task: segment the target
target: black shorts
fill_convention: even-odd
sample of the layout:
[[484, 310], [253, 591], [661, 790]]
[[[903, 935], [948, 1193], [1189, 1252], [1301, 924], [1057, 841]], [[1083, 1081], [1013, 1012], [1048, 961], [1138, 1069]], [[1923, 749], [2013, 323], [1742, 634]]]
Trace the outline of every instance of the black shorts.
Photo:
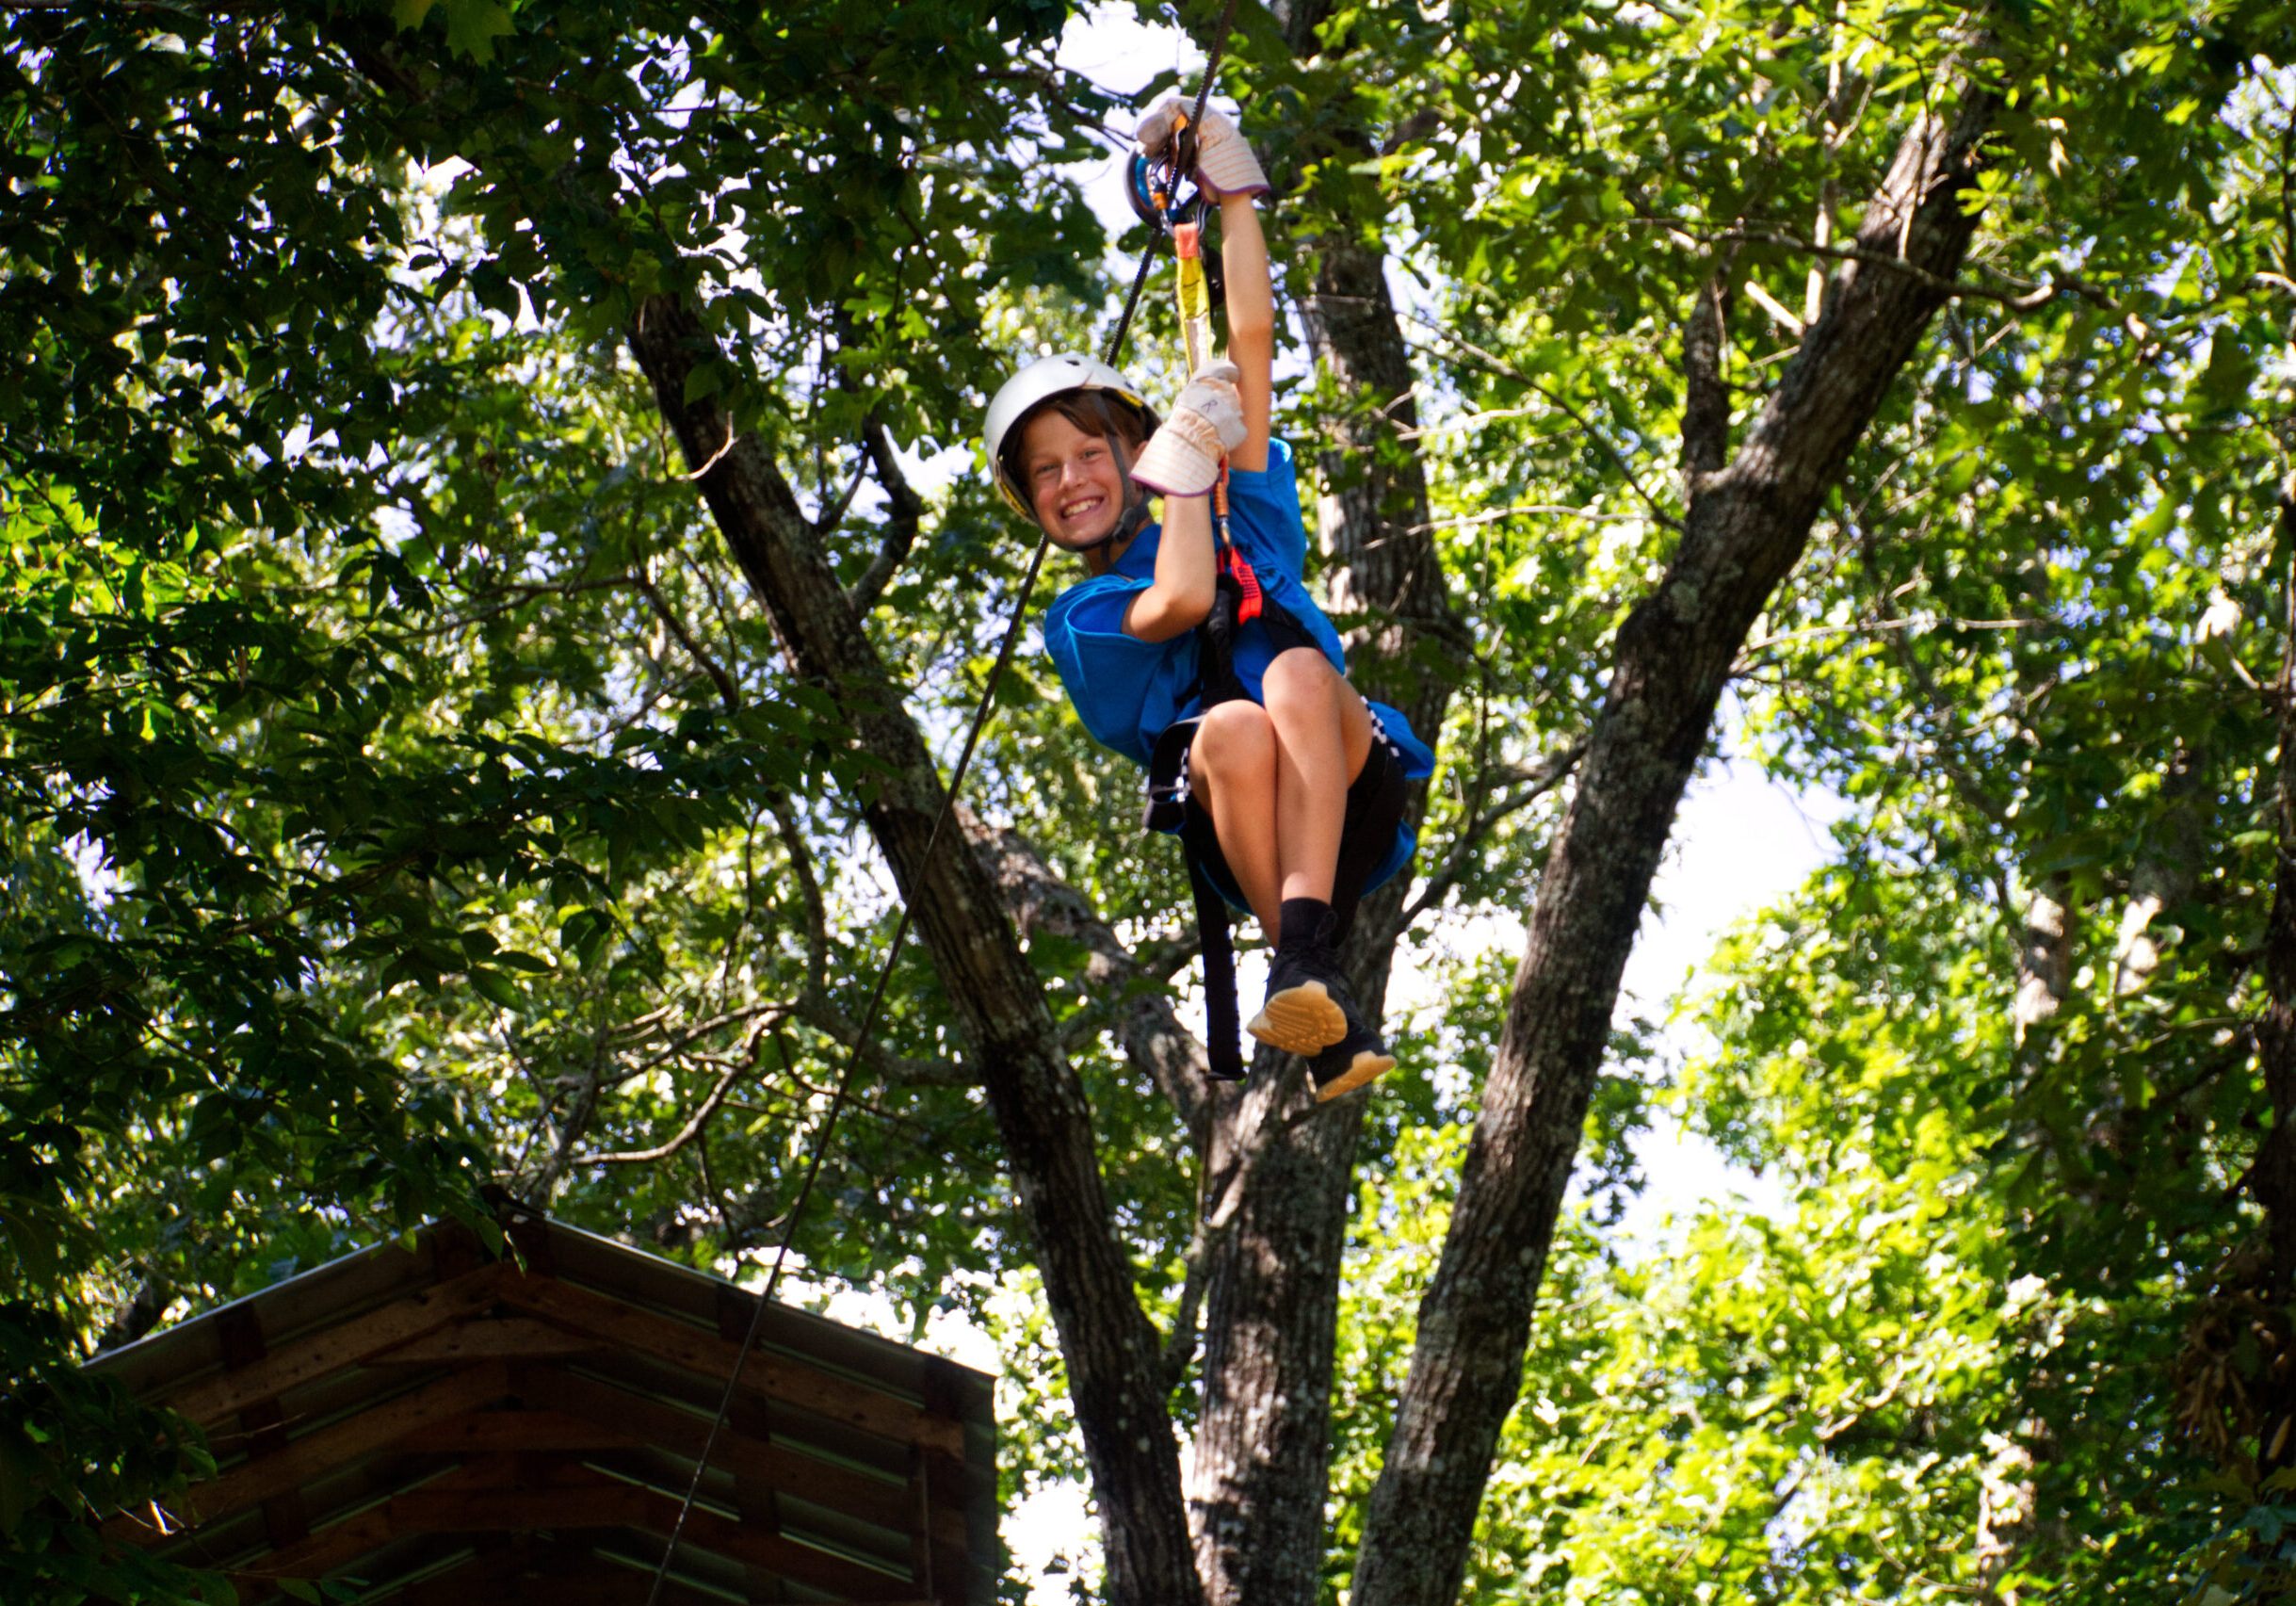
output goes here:
[[[1368, 876], [1386, 856], [1403, 821], [1407, 797], [1402, 756], [1378, 726], [1364, 763], [1349, 788], [1332, 900], [1335, 941], [1345, 939]], [[1246, 914], [1251, 910], [1222, 852], [1211, 814], [1188, 790], [1181, 796], [1177, 834], [1229, 906]], [[1153, 765], [1150, 777], [1152, 799], [1156, 795], [1160, 780], [1167, 799], [1185, 783], [1184, 756], [1192, 744], [1197, 719], [1179, 722], [1159, 738], [1155, 756], [1159, 765], [1169, 760], [1171, 773], [1160, 778]], [[1186, 731], [1186, 739], [1172, 739], [1177, 731]]]

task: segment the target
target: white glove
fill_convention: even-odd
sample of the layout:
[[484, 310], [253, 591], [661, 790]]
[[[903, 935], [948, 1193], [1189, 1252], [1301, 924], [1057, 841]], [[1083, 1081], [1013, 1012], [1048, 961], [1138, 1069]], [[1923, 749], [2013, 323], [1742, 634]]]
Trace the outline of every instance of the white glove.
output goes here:
[[1238, 385], [1240, 371], [1234, 363], [1222, 360], [1205, 365], [1179, 395], [1171, 413], [1132, 467], [1132, 476], [1137, 482], [1169, 495], [1192, 496], [1207, 494], [1218, 480], [1223, 457], [1242, 445], [1247, 434]]
[[[1224, 114], [1207, 107], [1195, 133], [1195, 176], [1203, 188], [1216, 197], [1267, 193], [1271, 187], [1249, 144]], [[1140, 150], [1151, 158], [1168, 158], [1178, 133], [1188, 125], [1188, 108], [1179, 99], [1169, 99], [1150, 113], [1138, 127], [1137, 138]]]

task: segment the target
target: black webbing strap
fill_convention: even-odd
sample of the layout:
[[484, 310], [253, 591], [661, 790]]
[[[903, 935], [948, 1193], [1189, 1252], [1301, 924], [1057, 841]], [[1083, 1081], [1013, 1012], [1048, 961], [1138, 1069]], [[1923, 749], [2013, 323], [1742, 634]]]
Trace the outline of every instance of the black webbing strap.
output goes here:
[[[1234, 953], [1227, 903], [1206, 869], [1197, 832], [1213, 830], [1207, 813], [1173, 797], [1157, 798], [1152, 763], [1150, 799], [1143, 823], [1155, 829], [1180, 829], [1192, 891], [1205, 973], [1208, 1075], [1213, 1080], [1243, 1080]], [[1213, 613], [1227, 609], [1224, 638], [1215, 642], [1209, 631], [1210, 620], [1198, 626], [1201, 706], [1248, 696], [1233, 668], [1232, 639], [1243, 593], [1223, 561]], [[1205, 72], [1192, 111], [1173, 151], [1175, 173], [1192, 167], [1194, 135], [1202, 121], [1235, 18], [1237, 0], [1227, 0], [1210, 47]], [[1111, 364], [1136, 309], [1162, 233], [1153, 228], [1108, 358]], [[1158, 738], [1158, 747], [1180, 732], [1181, 741], [1192, 741], [1195, 720], [1170, 728]]]
[[[1191, 885], [1199, 943], [1205, 967], [1208, 1076], [1214, 1080], [1241, 1080], [1245, 1074], [1239, 1047], [1234, 951], [1227, 901], [1208, 870], [1209, 860], [1219, 853], [1217, 835], [1208, 812], [1191, 801], [1187, 764], [1200, 717], [1176, 722], [1158, 736], [1149, 767], [1148, 798], [1141, 822], [1145, 830], [1178, 835]], [[1205, 707], [1229, 698], [1205, 697]]]
[[[1213, 1080], [1241, 1081], [1246, 1074], [1239, 1046], [1239, 1015], [1234, 948], [1227, 902], [1207, 872], [1203, 835], [1217, 835], [1207, 811], [1191, 804], [1182, 840], [1194, 898], [1199, 946], [1203, 960], [1206, 1022], [1207, 1076]], [[1234, 667], [1233, 643], [1242, 594], [1236, 577], [1223, 563], [1217, 578], [1214, 604], [1206, 619], [1197, 626], [1200, 705], [1205, 711], [1224, 702], [1250, 698]]]
[[[1204, 965], [1208, 1076], [1213, 1080], [1242, 1080], [1246, 1074], [1239, 1046], [1239, 1012], [1229, 905], [1206, 868], [1208, 855], [1217, 852], [1217, 834], [1207, 812], [1188, 801], [1185, 752], [1192, 743], [1199, 718], [1177, 722], [1160, 735], [1150, 766], [1149, 803], [1142, 820], [1145, 828], [1179, 834], [1194, 898], [1198, 940]], [[1234, 668], [1234, 643], [1245, 594], [1237, 576], [1224, 563], [1218, 577], [1213, 608], [1198, 630], [1198, 678], [1191, 691], [1204, 710], [1251, 696]], [[1255, 610], [1280, 650], [1290, 645], [1313, 645], [1312, 638], [1281, 605], [1266, 598]]]
[[1197, 845], [1184, 836], [1184, 850], [1193, 893], [1200, 948], [1203, 958], [1206, 1021], [1207, 1075], [1212, 1080], [1239, 1081], [1245, 1079], [1245, 1068], [1239, 1047], [1239, 1014], [1233, 943], [1227, 903], [1209, 875]]

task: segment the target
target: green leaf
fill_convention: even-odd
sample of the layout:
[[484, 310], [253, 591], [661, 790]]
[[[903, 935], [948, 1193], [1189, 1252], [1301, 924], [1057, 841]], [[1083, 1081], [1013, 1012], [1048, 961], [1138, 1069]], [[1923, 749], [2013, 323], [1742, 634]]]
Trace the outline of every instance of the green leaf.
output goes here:
[[515, 1010], [523, 1008], [525, 1002], [525, 996], [510, 978], [500, 971], [490, 968], [475, 967], [466, 972], [475, 990], [486, 999], [506, 1009]]
[[39, 1456], [13, 1433], [0, 1427], [0, 1533], [13, 1534], [38, 1494], [40, 1465]]
[[493, 0], [439, 0], [445, 8], [447, 19], [447, 42], [450, 50], [481, 64], [492, 61], [494, 52], [493, 41], [510, 34], [514, 26], [509, 9]]

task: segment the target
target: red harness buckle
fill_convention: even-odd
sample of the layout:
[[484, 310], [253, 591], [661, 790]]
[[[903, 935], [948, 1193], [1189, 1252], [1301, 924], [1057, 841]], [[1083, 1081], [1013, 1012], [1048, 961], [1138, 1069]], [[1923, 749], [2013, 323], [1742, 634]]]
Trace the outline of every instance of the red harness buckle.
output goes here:
[[1239, 588], [1240, 597], [1236, 622], [1239, 625], [1259, 617], [1262, 612], [1263, 593], [1252, 566], [1235, 546], [1228, 528], [1228, 463], [1223, 456], [1219, 478], [1214, 488], [1214, 508], [1218, 526], [1220, 563], [1221, 571], [1235, 578]]
[[1223, 565], [1237, 582], [1241, 595], [1237, 614], [1237, 623], [1241, 624], [1259, 617], [1262, 611], [1263, 594], [1253, 568], [1240, 553], [1229, 546], [1222, 553]]

